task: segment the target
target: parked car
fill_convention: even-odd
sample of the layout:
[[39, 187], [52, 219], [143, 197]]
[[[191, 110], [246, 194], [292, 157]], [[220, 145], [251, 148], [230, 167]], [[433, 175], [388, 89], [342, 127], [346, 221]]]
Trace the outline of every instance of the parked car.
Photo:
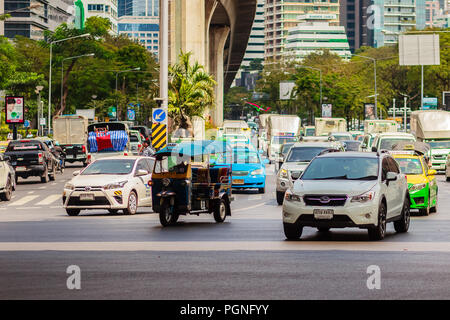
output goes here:
[[47, 144], [42, 141], [34, 139], [25, 139], [23, 140], [15, 140], [10, 142], [4, 155], [9, 156], [11, 164], [15, 171], [15, 179], [17, 183], [18, 177], [20, 177], [25, 179], [31, 176], [38, 176], [41, 178], [41, 182], [46, 183], [50, 180], [54, 180], [56, 170], [55, 159], [48, 147]]
[[10, 161], [10, 157], [4, 154], [0, 154], [0, 200], [5, 201], [9, 201], [12, 196], [12, 192], [15, 190], [16, 186], [15, 172], [9, 161]]
[[367, 229], [370, 240], [382, 240], [385, 236], [387, 222], [394, 222], [394, 229], [398, 232], [407, 232], [410, 224], [410, 198], [406, 176], [402, 173], [396, 161], [386, 152], [369, 153], [355, 152], [333, 152], [320, 155], [313, 159], [298, 180], [294, 182], [293, 187], [287, 190], [283, 204], [283, 220], [284, 232], [287, 239], [299, 239], [305, 226], [318, 228], [319, 232], [327, 232], [331, 228], [355, 227]]
[[130, 149], [133, 155], [138, 155], [143, 143], [140, 132], [136, 130], [129, 130], [130, 144]]
[[117, 213], [120, 209], [126, 214], [134, 215], [139, 207], [148, 207], [152, 205], [151, 182], [151, 174], [154, 164], [154, 159], [149, 157], [133, 156], [117, 156], [99, 159], [95, 161], [81, 171], [74, 171], [74, 177], [69, 182], [65, 184], [62, 199], [67, 214], [71, 216], [75, 216], [79, 214], [81, 210], [98, 209], [105, 209], [112, 213]]

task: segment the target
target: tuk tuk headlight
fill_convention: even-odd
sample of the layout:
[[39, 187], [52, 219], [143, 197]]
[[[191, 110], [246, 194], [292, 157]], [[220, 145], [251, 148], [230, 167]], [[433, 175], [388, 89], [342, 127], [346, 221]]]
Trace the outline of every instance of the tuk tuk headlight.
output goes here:
[[108, 184], [104, 186], [103, 185], [103, 189], [107, 190], [112, 189], [118, 189], [123, 187], [128, 181], [122, 181], [120, 182]]
[[166, 187], [170, 185], [170, 179], [166, 178], [162, 179], [162, 184], [165, 188]]

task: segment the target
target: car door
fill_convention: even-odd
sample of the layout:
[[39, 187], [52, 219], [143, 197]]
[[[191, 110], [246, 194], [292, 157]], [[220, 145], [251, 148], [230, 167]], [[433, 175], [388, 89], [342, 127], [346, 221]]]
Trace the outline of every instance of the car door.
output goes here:
[[138, 171], [140, 170], [144, 170], [148, 172], [149, 172], [149, 169], [147, 163], [144, 159], [140, 159], [137, 164], [135, 171], [136, 187], [138, 194], [139, 207], [140, 206], [147, 206], [151, 204], [151, 189], [150, 192], [147, 189], [150, 173], [146, 175], [141, 176], [137, 176]]
[[395, 159], [391, 157], [387, 157], [389, 165], [390, 171], [396, 173], [397, 177], [396, 181], [390, 181], [389, 186], [390, 190], [388, 191], [391, 192], [395, 195], [393, 210], [393, 216], [400, 215], [403, 207], [405, 190], [405, 181], [404, 177], [400, 173], [400, 169]]
[[421, 161], [424, 173], [429, 183], [430, 197], [429, 202], [430, 200], [430, 206], [434, 204], [436, 199], [437, 202], [437, 194], [438, 190], [437, 183], [435, 175], [428, 175], [428, 166], [426, 162], [422, 157], [420, 160]]
[[395, 208], [396, 194], [393, 185], [392, 181], [387, 182], [387, 174], [390, 170], [390, 165], [388, 159], [388, 157], [384, 157], [382, 161], [382, 183], [384, 186], [384, 194], [386, 199], [387, 209], [387, 217], [388, 219], [393, 216], [395, 215]]

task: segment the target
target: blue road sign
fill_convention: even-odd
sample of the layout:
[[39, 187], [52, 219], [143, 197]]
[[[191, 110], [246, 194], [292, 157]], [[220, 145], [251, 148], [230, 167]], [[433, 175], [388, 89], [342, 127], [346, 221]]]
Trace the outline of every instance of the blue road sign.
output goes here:
[[153, 123], [154, 122], [161, 123], [165, 121], [166, 117], [166, 112], [164, 109], [158, 108], [154, 108], [152, 114]]
[[134, 121], [135, 119], [135, 111], [132, 109], [128, 109], [127, 112], [127, 116], [129, 121]]
[[24, 127], [26, 128], [30, 127], [30, 121], [29, 120], [25, 120], [24, 123]]

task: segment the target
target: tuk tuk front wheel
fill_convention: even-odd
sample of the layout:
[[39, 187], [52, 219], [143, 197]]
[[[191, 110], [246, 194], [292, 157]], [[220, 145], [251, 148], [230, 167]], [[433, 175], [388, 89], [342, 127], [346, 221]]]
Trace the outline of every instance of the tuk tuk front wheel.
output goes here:
[[173, 225], [177, 222], [178, 218], [178, 214], [174, 212], [173, 207], [171, 207], [168, 203], [164, 203], [161, 207], [159, 215], [160, 222], [162, 226], [166, 226]]
[[217, 223], [221, 223], [225, 221], [227, 212], [227, 205], [224, 199], [220, 199], [220, 201], [217, 201], [214, 207], [214, 213], [213, 211], [214, 218]]

